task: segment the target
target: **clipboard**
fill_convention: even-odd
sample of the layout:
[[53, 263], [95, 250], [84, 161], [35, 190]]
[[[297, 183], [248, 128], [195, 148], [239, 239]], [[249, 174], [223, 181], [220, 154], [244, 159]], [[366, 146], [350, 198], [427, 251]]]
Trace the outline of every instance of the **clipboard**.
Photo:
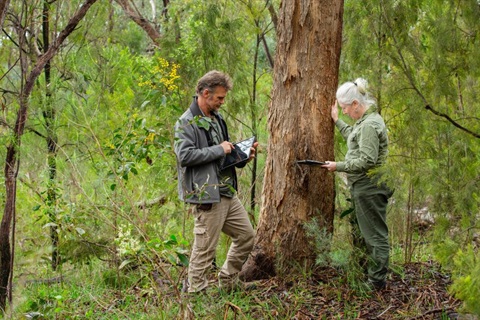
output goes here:
[[308, 165], [314, 166], [321, 165], [325, 165], [326, 163], [326, 162], [314, 160], [306, 159], [308, 160], [300, 160], [296, 161], [297, 164]]
[[233, 166], [249, 159], [251, 151], [251, 149], [257, 138], [253, 136], [249, 138], [235, 143], [234, 144], [234, 148], [230, 154], [227, 154], [225, 158], [221, 168], [222, 170], [229, 167]]

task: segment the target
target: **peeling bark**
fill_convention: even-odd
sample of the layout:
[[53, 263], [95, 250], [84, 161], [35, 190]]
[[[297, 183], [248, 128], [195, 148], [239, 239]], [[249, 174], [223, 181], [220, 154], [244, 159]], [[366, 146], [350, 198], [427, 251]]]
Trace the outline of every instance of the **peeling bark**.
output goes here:
[[274, 70], [274, 82], [268, 120], [269, 139], [262, 197], [263, 200], [254, 250], [247, 261], [241, 275], [244, 280], [251, 280], [264, 278], [280, 273], [296, 273], [298, 267], [311, 268], [315, 262], [316, 252], [305, 232], [304, 225], [314, 218], [318, 221], [318, 228], [331, 234], [333, 230], [334, 204], [334, 175], [318, 167], [301, 167], [294, 162], [300, 159], [334, 160], [334, 126], [330, 116], [330, 107], [334, 102], [338, 79], [342, 29], [343, 1], [327, 0], [282, 1], [277, 29], [278, 42]]

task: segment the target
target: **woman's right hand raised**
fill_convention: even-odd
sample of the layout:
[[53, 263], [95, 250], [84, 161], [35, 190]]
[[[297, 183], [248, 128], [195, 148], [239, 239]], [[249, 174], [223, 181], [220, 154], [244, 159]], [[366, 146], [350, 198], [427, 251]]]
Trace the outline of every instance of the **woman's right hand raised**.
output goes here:
[[336, 99], [335, 102], [331, 107], [331, 115], [332, 119], [334, 122], [335, 123], [337, 122], [339, 117], [338, 112], [338, 102]]

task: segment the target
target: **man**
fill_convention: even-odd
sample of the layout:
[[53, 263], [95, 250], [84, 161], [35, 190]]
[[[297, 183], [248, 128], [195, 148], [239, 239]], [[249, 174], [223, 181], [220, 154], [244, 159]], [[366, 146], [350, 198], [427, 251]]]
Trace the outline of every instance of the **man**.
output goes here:
[[[196, 88], [196, 95], [188, 110], [180, 117], [175, 126], [175, 151], [177, 158], [178, 182], [179, 199], [191, 204], [194, 217], [194, 240], [188, 272], [188, 292], [198, 292], [204, 290], [208, 285], [207, 275], [216, 254], [216, 247], [222, 231], [233, 240], [226, 259], [218, 275], [220, 287], [230, 288], [237, 280], [240, 271], [253, 246], [254, 236], [254, 230], [248, 218], [248, 214], [236, 195], [237, 185], [236, 171], [234, 166], [222, 169], [222, 164], [227, 154], [231, 153], [234, 147], [229, 138], [226, 123], [218, 112], [225, 100], [228, 91], [232, 89], [232, 82], [229, 76], [216, 70], [209, 72], [199, 79]], [[251, 149], [250, 158], [236, 166], [243, 167], [249, 161], [255, 157], [256, 142]]]

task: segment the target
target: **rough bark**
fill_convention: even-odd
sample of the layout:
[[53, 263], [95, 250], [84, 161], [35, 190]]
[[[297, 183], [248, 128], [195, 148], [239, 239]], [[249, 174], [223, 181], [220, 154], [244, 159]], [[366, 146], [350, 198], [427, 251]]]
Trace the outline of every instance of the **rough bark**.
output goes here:
[[0, 310], [5, 310], [7, 297], [7, 293], [11, 297], [11, 282], [13, 271], [13, 250], [10, 241], [10, 235], [15, 233], [14, 224], [16, 196], [16, 185], [19, 166], [19, 156], [18, 152], [25, 127], [27, 116], [28, 104], [28, 100], [37, 79], [46, 65], [55, 55], [66, 38], [74, 31], [78, 24], [84, 17], [90, 8], [97, 0], [86, 0], [83, 4], [70, 20], [65, 28], [53, 42], [45, 54], [40, 57], [27, 77], [24, 85], [19, 97], [19, 108], [17, 115], [15, 126], [11, 143], [7, 145], [7, 152], [4, 171], [6, 192], [6, 200], [4, 212], [0, 226]]
[[246, 281], [263, 278], [276, 274], [280, 271], [287, 273], [298, 271], [295, 267], [309, 268], [313, 266], [316, 255], [314, 248], [305, 233], [304, 224], [316, 218], [319, 228], [325, 230], [329, 233], [333, 233], [334, 201], [334, 175], [318, 167], [303, 167], [296, 164], [298, 159], [334, 160], [334, 128], [330, 115], [330, 107], [333, 103], [338, 82], [338, 70], [340, 57], [343, 8], [343, 1], [335, 0], [284, 0], [280, 10], [277, 31], [278, 42], [275, 60], [273, 89], [268, 121], [269, 139], [267, 149], [267, 157], [258, 230], [254, 249], [243, 269], [242, 276]]

